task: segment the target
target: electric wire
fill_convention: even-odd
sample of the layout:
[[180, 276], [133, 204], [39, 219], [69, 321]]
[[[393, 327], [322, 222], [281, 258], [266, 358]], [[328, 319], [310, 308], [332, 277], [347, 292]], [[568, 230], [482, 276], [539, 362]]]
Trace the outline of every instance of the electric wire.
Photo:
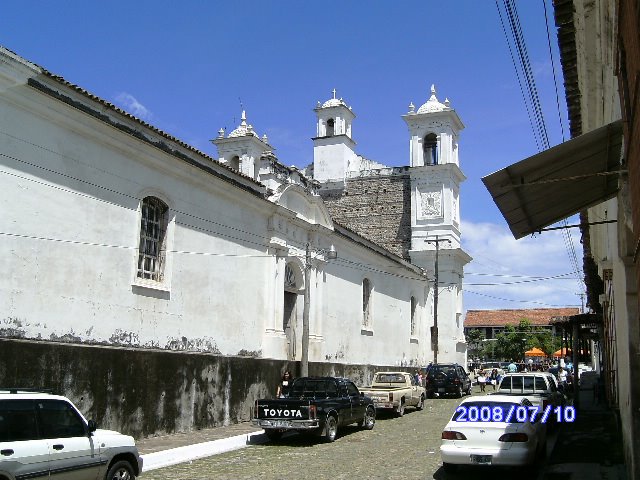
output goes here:
[[[524, 102], [530, 122], [533, 120], [529, 110], [529, 103], [537, 126], [533, 129], [539, 135], [533, 134], [539, 151], [541, 146], [546, 150], [550, 147], [543, 113], [534, 77], [532, 71], [526, 46], [526, 42], [523, 35], [516, 6], [514, 0], [503, 0], [505, 15], [508, 19], [511, 33], [511, 39], [505, 27], [500, 6], [495, 0], [506, 41], [509, 48], [517, 79], [522, 92], [522, 83], [520, 79], [520, 69], [525, 80], [527, 94]], [[563, 227], [562, 231], [563, 239], [570, 263], [578, 281], [580, 290], [584, 290], [584, 280], [580, 280], [581, 270], [577, 257], [573, 240], [569, 231], [567, 219], [562, 219]], [[556, 104], [560, 115], [559, 103], [557, 91], [557, 81], [555, 75], [555, 65], [550, 45], [550, 38], [548, 28], [548, 19], [545, 3], [544, 8], [547, 38], [554, 76], [554, 84], [556, 91]], [[511, 42], [515, 45], [514, 49], [518, 55], [518, 69], [512, 53]], [[564, 141], [564, 130], [560, 119], [561, 126]]]

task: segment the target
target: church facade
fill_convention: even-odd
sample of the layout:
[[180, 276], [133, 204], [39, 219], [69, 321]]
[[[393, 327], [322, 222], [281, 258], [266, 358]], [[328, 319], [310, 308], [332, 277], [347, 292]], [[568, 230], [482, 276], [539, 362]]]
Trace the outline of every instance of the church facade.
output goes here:
[[440, 103], [435, 94], [417, 110], [412, 105], [404, 118], [409, 130], [408, 167], [389, 167], [356, 155], [352, 134], [353, 110], [335, 96], [315, 109], [317, 126], [313, 164], [303, 170], [284, 166], [274, 154], [267, 138], [256, 133], [243, 112], [240, 125], [228, 134], [222, 129], [213, 140], [219, 158], [213, 158], [4, 48], [0, 48], [0, 151], [1, 184], [0, 253], [7, 273], [0, 278], [0, 338], [129, 348], [194, 352], [299, 362], [305, 354], [310, 362], [380, 365], [421, 366], [435, 360], [464, 362], [466, 351], [461, 320], [463, 267], [471, 259], [460, 247], [459, 184], [465, 179], [459, 167], [458, 137], [463, 125], [447, 101]]

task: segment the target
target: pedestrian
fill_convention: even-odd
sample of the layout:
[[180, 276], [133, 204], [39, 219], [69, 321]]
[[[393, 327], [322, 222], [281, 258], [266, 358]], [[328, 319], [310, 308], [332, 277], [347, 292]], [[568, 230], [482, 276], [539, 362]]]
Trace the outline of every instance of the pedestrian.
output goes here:
[[419, 386], [421, 386], [423, 385], [423, 381], [424, 379], [422, 371], [419, 371], [418, 374], [418, 382], [417, 382]]
[[485, 373], [482, 369], [478, 374], [477, 379], [478, 383], [480, 386], [480, 390], [481, 392], [485, 392], [486, 381], [486, 377]]
[[276, 398], [284, 398], [289, 396], [291, 385], [293, 378], [289, 371], [285, 371], [283, 375], [280, 383], [277, 388]]
[[559, 386], [561, 386], [563, 390], [566, 386], [567, 378], [567, 372], [561, 365], [558, 369], [558, 374], [557, 372]]
[[494, 391], [496, 390], [496, 386], [498, 381], [498, 373], [497, 369], [493, 369], [490, 375], [490, 381]]
[[507, 367], [508, 372], [511, 373], [517, 373], [518, 370], [517, 366], [513, 360], [512, 360]]

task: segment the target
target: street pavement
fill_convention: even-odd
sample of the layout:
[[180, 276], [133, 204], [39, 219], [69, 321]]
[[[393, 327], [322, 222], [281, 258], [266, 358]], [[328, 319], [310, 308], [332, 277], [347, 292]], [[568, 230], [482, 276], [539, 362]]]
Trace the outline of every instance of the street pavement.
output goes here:
[[[452, 480], [472, 478], [497, 480], [526, 477], [541, 480], [626, 480], [618, 426], [612, 413], [595, 400], [591, 384], [586, 384], [580, 392], [580, 404], [575, 423], [564, 424], [549, 438], [547, 460], [538, 468], [525, 471], [508, 470], [463, 469], [454, 474], [444, 473], [439, 453], [440, 432], [461, 400], [446, 398], [428, 400], [423, 411], [408, 410], [404, 417], [398, 418], [388, 415], [380, 415], [372, 432], [354, 426], [344, 427], [335, 443], [327, 443], [295, 434], [288, 435], [278, 442], [269, 442], [262, 430], [245, 423], [187, 433], [155, 437], [138, 440], [137, 445], [144, 459], [143, 480], [158, 480], [167, 478], [188, 480], [253, 479], [275, 480], [307, 477], [315, 480], [356, 478], [371, 479], [423, 479]], [[479, 387], [474, 386], [473, 394], [480, 394]]]

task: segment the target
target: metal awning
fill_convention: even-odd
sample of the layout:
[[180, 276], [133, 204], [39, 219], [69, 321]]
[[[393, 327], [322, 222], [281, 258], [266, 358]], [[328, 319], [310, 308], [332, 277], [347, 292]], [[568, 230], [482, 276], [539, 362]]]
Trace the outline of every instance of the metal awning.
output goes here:
[[535, 155], [482, 178], [482, 180], [489, 191], [516, 239], [521, 238], [615, 196], [618, 190], [618, 176], [621, 171], [622, 121], [618, 120]]

